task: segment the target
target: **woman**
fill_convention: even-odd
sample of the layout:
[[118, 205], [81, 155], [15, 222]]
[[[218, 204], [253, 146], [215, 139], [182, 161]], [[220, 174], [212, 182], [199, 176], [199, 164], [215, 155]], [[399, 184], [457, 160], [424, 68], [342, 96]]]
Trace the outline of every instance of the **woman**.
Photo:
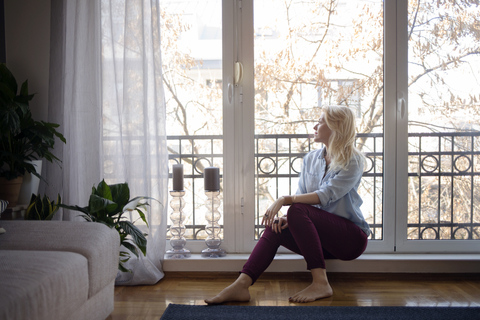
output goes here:
[[[333, 291], [328, 281], [325, 268], [325, 259], [332, 258], [344, 260], [353, 260], [364, 252], [371, 231], [359, 208], [362, 203], [357, 191], [364, 170], [364, 157], [355, 147], [355, 118], [353, 113], [348, 107], [326, 107], [318, 122], [314, 127], [314, 141], [324, 143], [324, 148], [309, 153], [304, 158], [296, 195], [279, 197], [267, 210], [262, 221], [266, 227], [264, 232], [236, 281], [213, 298], [204, 300], [209, 304], [215, 304], [231, 301], [250, 301], [250, 295], [248, 289], [271, 263], [280, 245], [303, 256], [312, 275], [312, 284], [302, 291], [289, 298], [291, 302], [309, 302], [331, 296]], [[278, 218], [277, 214], [281, 206], [290, 205], [286, 216]]]

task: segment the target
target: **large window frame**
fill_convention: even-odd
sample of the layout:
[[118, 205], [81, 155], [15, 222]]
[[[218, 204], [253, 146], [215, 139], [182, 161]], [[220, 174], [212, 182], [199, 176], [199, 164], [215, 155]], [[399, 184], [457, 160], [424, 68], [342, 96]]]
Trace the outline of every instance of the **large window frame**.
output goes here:
[[[382, 240], [370, 240], [366, 252], [370, 253], [415, 252], [421, 253], [432, 252], [479, 252], [478, 242], [470, 240], [407, 240], [407, 225], [408, 155], [408, 45], [408, 3], [404, 1], [384, 1], [384, 144], [384, 170], [383, 201], [384, 211], [383, 224], [384, 236]], [[237, 251], [249, 252], [255, 245], [253, 225], [254, 201], [253, 189], [255, 172], [253, 166], [254, 153], [253, 146], [254, 135], [253, 76], [253, 38], [247, 35], [253, 35], [253, 0], [242, 0], [237, 2], [236, 18], [232, 21], [238, 21], [237, 30], [238, 42], [242, 46], [235, 51], [240, 53], [239, 58], [244, 67], [244, 79], [236, 91], [241, 107], [241, 115], [235, 117], [236, 134], [242, 135], [241, 143], [236, 146], [239, 155], [243, 155], [237, 177], [241, 177], [243, 181], [236, 206], [243, 209], [236, 222], [236, 230], [244, 230], [237, 234], [237, 242], [243, 240], [243, 247]], [[280, 249], [281, 253], [289, 251]]]
[[396, 200], [395, 213], [396, 213], [395, 244], [394, 251], [401, 253], [476, 253], [480, 252], [480, 248], [478, 240], [409, 240], [407, 235], [408, 227], [408, 165], [409, 157], [408, 142], [409, 138], [408, 125], [408, 14], [408, 1], [396, 0], [398, 1], [385, 1], [386, 10], [395, 10], [396, 31], [395, 35], [396, 49], [396, 59], [392, 62], [392, 59], [387, 60], [392, 64], [391, 70], [393, 70], [393, 65], [394, 61], [396, 66], [395, 71], [396, 92], [391, 94], [390, 98], [396, 110], [396, 180], [397, 184], [395, 195]]
[[[254, 142], [255, 138], [254, 111], [254, 28], [253, 21], [254, 9], [253, 0], [222, 0], [222, 7], [223, 93], [224, 158], [223, 179], [224, 205], [222, 213], [224, 217], [224, 238], [222, 246], [228, 253], [249, 253], [256, 244], [254, 226], [255, 204], [255, 157]], [[478, 242], [470, 240], [407, 240], [408, 184], [408, 44], [408, 2], [399, 0], [386, 0], [384, 4], [384, 77], [383, 198], [383, 240], [369, 240], [366, 253], [405, 253], [480, 252]], [[187, 247], [194, 252], [200, 252], [205, 246], [204, 241], [188, 241]], [[240, 62], [243, 67], [243, 78], [239, 83], [235, 83], [235, 62]], [[287, 249], [280, 248], [279, 253], [290, 253]]]
[[[238, 59], [243, 64], [244, 76], [242, 82], [235, 90], [236, 102], [239, 110], [235, 117], [235, 134], [242, 137], [236, 147], [236, 153], [242, 156], [236, 159], [239, 163], [237, 181], [243, 181], [237, 185], [237, 195], [235, 207], [242, 209], [235, 220], [236, 244], [237, 252], [250, 252], [256, 244], [254, 229], [255, 196], [254, 192], [255, 176], [254, 161], [255, 157], [254, 142], [254, 76], [253, 67], [254, 63], [253, 36], [254, 32], [253, 25], [254, 5], [252, 0], [235, 1], [235, 18], [231, 20], [239, 22], [233, 35], [237, 35], [240, 46], [235, 51], [238, 55]], [[392, 95], [385, 98], [385, 105], [391, 108], [385, 107], [385, 123], [391, 124], [384, 127], [384, 194], [394, 194], [396, 185], [395, 178], [396, 155], [395, 140], [395, 123], [396, 119], [395, 104], [395, 81], [390, 81], [390, 89], [384, 89]], [[393, 252], [395, 248], [395, 240], [392, 236], [395, 232], [395, 197], [384, 197], [383, 240], [369, 241], [366, 252], [387, 253]], [[385, 33], [395, 33], [394, 19], [385, 29]], [[395, 46], [390, 44], [390, 56], [393, 58], [391, 64], [395, 65]], [[288, 249], [280, 248], [278, 253], [289, 253]], [[234, 1], [224, 1], [224, 6], [228, 3], [233, 3]], [[395, 16], [395, 9], [388, 14]], [[394, 79], [395, 73], [391, 73]], [[384, 49], [387, 50], [387, 43]]]
[[[242, 163], [239, 172], [243, 173], [240, 177], [244, 180], [238, 199], [243, 199], [243, 204], [239, 202], [235, 205], [243, 208], [243, 214], [239, 215], [236, 221], [236, 230], [244, 230], [238, 233], [242, 236], [237, 237], [239, 252], [250, 252], [257, 242], [254, 238], [254, 228], [255, 196], [253, 191], [255, 174], [254, 165], [254, 101], [254, 83], [253, 62], [254, 58], [253, 37], [245, 36], [254, 34], [253, 23], [253, 0], [243, 0], [237, 2], [241, 10], [237, 10], [237, 20], [242, 22], [237, 26], [241, 31], [236, 33], [240, 35], [239, 42], [243, 44], [239, 49], [239, 57], [244, 67], [244, 76], [241, 86], [237, 87], [237, 93], [241, 94], [243, 103], [242, 108], [242, 117], [237, 117], [235, 124], [237, 128], [241, 128], [242, 144], [237, 146], [237, 152], [243, 156], [239, 159]], [[369, 241], [366, 252], [375, 253], [392, 253], [395, 248], [395, 240], [392, 236], [395, 232], [395, 197], [387, 196], [395, 193], [395, 168], [396, 164], [395, 131], [396, 111], [395, 100], [387, 95], [387, 91], [391, 95], [397, 91], [391, 81], [390, 88], [385, 89], [385, 98], [384, 123], [387, 124], [384, 129], [384, 183], [383, 188], [384, 192], [383, 201], [384, 208], [383, 227], [384, 236], [382, 240]], [[385, 18], [385, 34], [395, 32], [395, 26]], [[385, 51], [389, 50], [391, 54], [395, 54], [395, 43], [385, 42]], [[278, 253], [289, 253], [288, 249], [280, 248]], [[389, 16], [395, 16], [395, 10], [391, 10]], [[294, 193], [297, 186], [292, 186]], [[245, 142], [251, 142], [247, 146]]]

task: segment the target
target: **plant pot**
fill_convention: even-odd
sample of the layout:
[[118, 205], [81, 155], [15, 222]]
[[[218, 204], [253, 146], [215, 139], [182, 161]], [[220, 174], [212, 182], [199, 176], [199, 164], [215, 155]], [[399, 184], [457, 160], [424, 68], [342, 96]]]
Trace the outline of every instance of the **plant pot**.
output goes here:
[[[32, 194], [38, 194], [38, 190], [40, 181], [40, 179], [34, 175], [27, 172], [24, 176], [19, 195], [17, 205], [26, 205], [30, 204]], [[42, 160], [34, 160], [29, 162], [33, 164], [37, 173], [41, 175], [42, 167]]]
[[23, 179], [23, 177], [20, 177], [12, 180], [8, 180], [5, 178], [1, 177], [0, 180], [0, 199], [8, 201], [9, 203], [7, 208], [12, 208], [16, 206], [17, 204], [18, 199]]

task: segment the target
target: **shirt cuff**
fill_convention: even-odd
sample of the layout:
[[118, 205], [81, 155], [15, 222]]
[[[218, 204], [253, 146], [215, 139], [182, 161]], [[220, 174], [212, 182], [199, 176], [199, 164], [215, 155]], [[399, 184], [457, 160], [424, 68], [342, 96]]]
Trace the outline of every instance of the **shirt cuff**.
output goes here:
[[331, 199], [328, 197], [327, 193], [321, 190], [314, 191], [317, 195], [320, 201], [319, 207], [325, 207], [329, 205], [331, 203]]

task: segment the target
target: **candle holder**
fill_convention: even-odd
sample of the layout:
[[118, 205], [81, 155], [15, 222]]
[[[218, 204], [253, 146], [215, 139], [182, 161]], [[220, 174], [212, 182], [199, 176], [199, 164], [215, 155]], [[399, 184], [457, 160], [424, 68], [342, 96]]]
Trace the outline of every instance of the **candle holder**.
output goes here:
[[170, 244], [172, 249], [167, 251], [166, 253], [169, 258], [181, 259], [186, 258], [191, 256], [191, 252], [187, 249], [184, 248], [186, 241], [184, 234], [186, 229], [184, 223], [185, 217], [182, 211], [185, 205], [185, 201], [183, 198], [185, 191], [178, 191], [174, 190], [169, 192], [173, 199], [170, 201], [170, 205], [173, 210], [170, 216], [172, 223], [170, 230], [172, 236], [170, 240]]
[[220, 248], [221, 242], [220, 234], [221, 228], [218, 222], [222, 216], [218, 210], [220, 204], [220, 200], [218, 199], [219, 191], [206, 191], [205, 193], [207, 197], [207, 211], [205, 215], [205, 219], [207, 220], [207, 224], [205, 230], [208, 236], [205, 241], [208, 249], [202, 250], [202, 256], [212, 258], [216, 258], [225, 256], [226, 254], [224, 250]]

